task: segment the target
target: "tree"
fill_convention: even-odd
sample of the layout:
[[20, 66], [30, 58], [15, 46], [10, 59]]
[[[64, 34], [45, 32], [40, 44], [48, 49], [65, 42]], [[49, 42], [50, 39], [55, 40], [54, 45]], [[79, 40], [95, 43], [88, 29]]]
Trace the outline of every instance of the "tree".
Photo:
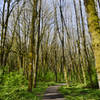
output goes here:
[[[0, 55], [1, 59], [0, 57], [1, 61], [1, 67], [2, 65], [5, 66], [6, 64], [6, 60], [5, 55], [7, 54], [8, 55], [8, 53], [6, 53], [5, 47], [6, 48], [7, 48], [6, 45], [6, 41], [8, 33], [8, 25], [10, 17], [12, 12], [16, 6], [20, 1], [21, 0], [13, 0], [15, 1], [9, 0], [3, 0], [3, 5], [2, 18], [2, 25], [1, 38], [1, 57]], [[7, 4], [7, 9], [6, 7]]]
[[88, 19], [87, 17], [88, 21], [89, 31], [91, 33], [92, 37], [92, 43], [95, 57], [95, 61], [97, 73], [99, 86], [100, 89], [100, 32], [99, 19], [96, 11], [95, 4], [94, 0], [84, 0], [85, 8], [86, 6], [86, 11], [88, 15]]
[[36, 89], [37, 81], [37, 77], [39, 64], [39, 56], [40, 44], [40, 29], [41, 17], [41, 4], [42, 0], [40, 0], [39, 15], [39, 19], [38, 30], [38, 36], [37, 34], [38, 38], [37, 42], [37, 46], [36, 50], [37, 48], [37, 53], [36, 66], [36, 72], [34, 82], [34, 86]]
[[35, 55], [36, 57], [35, 48], [35, 27], [37, 16], [37, 0], [33, 0], [33, 8], [32, 12], [33, 10], [31, 22], [31, 27], [30, 40], [30, 45], [29, 58], [30, 59], [29, 66], [29, 78], [28, 91], [32, 92], [33, 82], [33, 74], [34, 76], [33, 71], [34, 73], [33, 69], [35, 69], [36, 58]]

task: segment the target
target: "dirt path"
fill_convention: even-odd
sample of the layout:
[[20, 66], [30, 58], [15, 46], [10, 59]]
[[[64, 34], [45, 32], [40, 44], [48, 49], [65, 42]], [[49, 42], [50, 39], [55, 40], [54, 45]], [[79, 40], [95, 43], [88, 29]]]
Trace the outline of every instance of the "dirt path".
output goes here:
[[47, 89], [44, 95], [43, 100], [65, 100], [63, 95], [60, 93], [59, 94], [58, 88], [63, 85], [65, 84], [60, 84], [62, 85], [55, 86], [51, 86], [48, 88]]

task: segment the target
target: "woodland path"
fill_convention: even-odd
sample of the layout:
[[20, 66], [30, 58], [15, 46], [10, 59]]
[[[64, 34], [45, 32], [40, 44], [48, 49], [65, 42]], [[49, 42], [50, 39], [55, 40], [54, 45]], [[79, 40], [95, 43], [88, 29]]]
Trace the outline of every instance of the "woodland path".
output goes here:
[[63, 94], [61, 94], [58, 90], [59, 87], [63, 85], [66, 85], [64, 84], [59, 84], [61, 85], [52, 86], [48, 87], [43, 97], [43, 100], [65, 100]]

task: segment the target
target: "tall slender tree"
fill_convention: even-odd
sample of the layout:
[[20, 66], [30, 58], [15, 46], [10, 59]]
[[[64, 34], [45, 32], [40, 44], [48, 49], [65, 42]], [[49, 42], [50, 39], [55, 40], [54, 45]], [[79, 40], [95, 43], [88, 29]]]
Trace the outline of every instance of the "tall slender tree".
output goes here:
[[29, 59], [30, 59], [29, 66], [29, 78], [28, 91], [32, 92], [33, 82], [34, 78], [33, 80], [34, 73], [32, 72], [36, 72], [32, 69], [35, 69], [36, 58], [34, 57], [36, 56], [35, 49], [35, 27], [37, 16], [37, 0], [33, 0], [33, 8], [32, 13], [31, 26], [30, 40], [30, 46]]

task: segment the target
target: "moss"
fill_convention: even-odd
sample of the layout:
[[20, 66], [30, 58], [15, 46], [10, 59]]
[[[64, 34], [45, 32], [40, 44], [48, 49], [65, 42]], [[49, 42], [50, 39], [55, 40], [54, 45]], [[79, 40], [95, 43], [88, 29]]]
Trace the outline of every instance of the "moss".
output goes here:
[[98, 74], [98, 78], [100, 78], [100, 73], [99, 75], [100, 71], [99, 73], [100, 63], [100, 45], [99, 47], [100, 41], [100, 32], [99, 19], [96, 11], [95, 4], [94, 0], [87, 0], [89, 1], [85, 0], [85, 4], [87, 15], [88, 13], [88, 18], [89, 30], [91, 34], [92, 38], [92, 41], [94, 53], [96, 62], [96, 66]]

